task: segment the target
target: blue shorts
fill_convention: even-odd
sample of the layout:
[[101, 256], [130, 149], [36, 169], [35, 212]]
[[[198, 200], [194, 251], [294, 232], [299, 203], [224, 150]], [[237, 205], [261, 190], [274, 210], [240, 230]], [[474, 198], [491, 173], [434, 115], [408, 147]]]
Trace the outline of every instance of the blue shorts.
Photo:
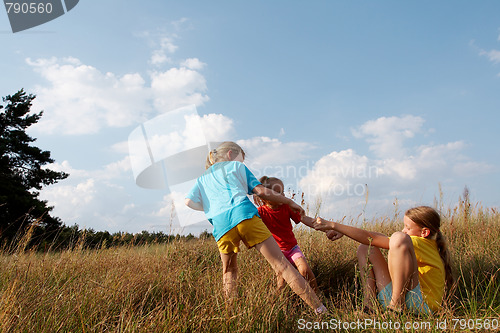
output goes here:
[[[405, 296], [405, 302], [407, 309], [417, 314], [421, 313], [426, 314], [431, 314], [432, 312], [424, 300], [421, 292], [420, 283], [415, 288], [407, 292]], [[379, 292], [377, 296], [378, 300], [385, 310], [388, 305], [389, 305], [392, 297], [392, 282], [390, 282], [383, 290]]]

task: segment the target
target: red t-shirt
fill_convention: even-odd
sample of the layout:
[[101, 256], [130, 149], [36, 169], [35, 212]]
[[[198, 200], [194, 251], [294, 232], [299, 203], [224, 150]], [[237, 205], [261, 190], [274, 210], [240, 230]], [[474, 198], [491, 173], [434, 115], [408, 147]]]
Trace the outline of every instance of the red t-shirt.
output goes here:
[[301, 220], [301, 215], [291, 210], [287, 204], [281, 204], [278, 209], [272, 209], [265, 205], [258, 207], [259, 214], [273, 236], [282, 251], [287, 251], [293, 248], [297, 243], [297, 241], [292, 230], [293, 228], [292, 224], [290, 220], [291, 218], [297, 225]]

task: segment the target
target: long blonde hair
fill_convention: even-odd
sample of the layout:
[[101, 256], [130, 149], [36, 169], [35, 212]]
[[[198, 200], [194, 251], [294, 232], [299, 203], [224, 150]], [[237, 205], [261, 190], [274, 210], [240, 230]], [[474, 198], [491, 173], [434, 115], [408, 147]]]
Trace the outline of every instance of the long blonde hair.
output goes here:
[[218, 162], [227, 161], [227, 154], [230, 150], [237, 155], [241, 152], [244, 159], [245, 153], [239, 145], [234, 142], [230, 141], [225, 141], [219, 145], [216, 149], [211, 150], [207, 156], [206, 163], [206, 169], [210, 168], [213, 165]]
[[448, 290], [453, 286], [453, 280], [450, 262], [450, 257], [446, 241], [440, 230], [441, 219], [439, 213], [433, 208], [426, 206], [420, 206], [418, 207], [411, 208], [406, 211], [405, 215], [416, 224], [422, 227], [428, 228], [430, 231], [428, 238], [435, 239], [439, 253], [444, 265], [446, 277], [445, 277]]

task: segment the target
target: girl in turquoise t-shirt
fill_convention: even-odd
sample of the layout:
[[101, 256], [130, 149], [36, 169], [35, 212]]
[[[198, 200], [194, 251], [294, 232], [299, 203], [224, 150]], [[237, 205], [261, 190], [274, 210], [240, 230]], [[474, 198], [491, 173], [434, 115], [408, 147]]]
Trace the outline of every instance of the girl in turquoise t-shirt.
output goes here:
[[281, 275], [295, 293], [299, 295], [316, 313], [327, 313], [326, 308], [305, 280], [284, 256], [271, 234], [258, 215], [257, 209], [249, 199], [247, 195], [254, 194], [262, 198], [290, 205], [292, 209], [304, 215], [303, 209], [293, 201], [263, 186], [248, 169], [243, 163], [245, 154], [239, 145], [233, 142], [225, 142], [208, 154], [205, 173], [197, 179], [196, 183], [186, 197], [186, 205], [192, 209], [204, 211], [207, 218], [214, 227], [213, 233], [218, 246], [223, 266], [223, 284], [225, 294], [231, 304], [237, 293], [236, 283], [237, 277], [237, 256], [241, 240], [249, 248], [255, 247], [265, 258], [269, 262], [276, 274]]

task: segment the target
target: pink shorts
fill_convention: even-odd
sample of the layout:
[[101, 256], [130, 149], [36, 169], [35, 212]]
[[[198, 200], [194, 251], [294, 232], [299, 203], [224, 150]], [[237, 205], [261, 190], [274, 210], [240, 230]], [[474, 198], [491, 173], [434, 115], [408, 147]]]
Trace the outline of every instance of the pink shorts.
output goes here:
[[295, 260], [299, 259], [297, 258], [305, 257], [298, 245], [295, 245], [293, 248], [287, 251], [282, 251], [284, 255], [289, 261], [290, 263], [294, 264]]

